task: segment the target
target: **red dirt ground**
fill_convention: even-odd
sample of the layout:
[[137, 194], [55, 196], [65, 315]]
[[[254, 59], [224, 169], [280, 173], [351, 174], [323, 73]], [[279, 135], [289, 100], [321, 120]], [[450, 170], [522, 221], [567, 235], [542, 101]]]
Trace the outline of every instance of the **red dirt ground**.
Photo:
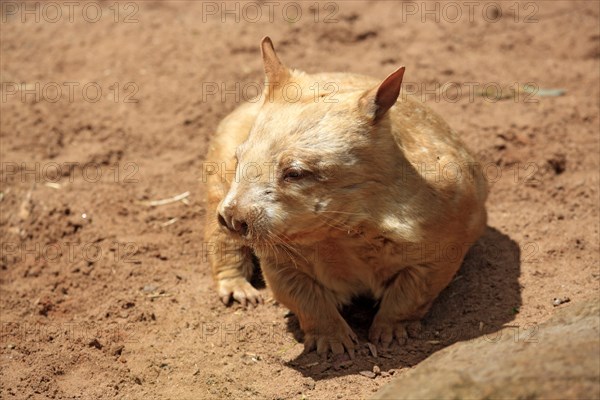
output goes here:
[[[221, 2], [170, 1], [129, 3], [76, 3], [71, 19], [64, 3], [61, 19], [44, 3], [2, 2], [1, 38], [1, 156], [0, 367], [0, 397], [4, 399], [175, 399], [228, 398], [287, 399], [364, 398], [436, 351], [452, 343], [494, 333], [502, 326], [514, 326], [515, 340], [535, 339], [535, 327], [554, 313], [553, 297], [568, 298], [574, 303], [599, 297], [599, 117], [600, 31], [598, 2], [500, 2], [501, 12], [477, 1], [473, 13], [459, 1], [460, 17], [438, 2], [440, 21], [424, 9], [435, 10], [436, 3], [364, 2], [301, 2], [302, 15], [295, 18], [295, 3], [275, 3], [271, 22], [267, 3], [238, 3], [239, 11], [224, 15]], [[314, 354], [302, 355], [296, 319], [274, 301], [244, 312], [238, 304], [227, 308], [218, 301], [203, 253], [203, 184], [201, 175], [207, 143], [220, 120], [247, 94], [263, 79], [258, 43], [264, 35], [271, 35], [285, 64], [310, 72], [349, 71], [383, 78], [401, 64], [407, 67], [404, 90], [416, 93], [452, 125], [486, 165], [491, 182], [488, 231], [469, 254], [458, 276], [436, 302], [419, 335], [384, 357], [373, 358], [365, 345], [354, 362], [320, 362]], [[372, 311], [366, 301], [345, 312], [364, 346]], [[189, 191], [186, 201], [151, 207], [145, 201], [168, 198]], [[539, 88], [538, 95], [510, 96], [510, 89], [530, 83]], [[373, 379], [358, 374], [375, 366], [387, 373]], [[443, 97], [436, 88], [448, 82], [455, 82]], [[565, 89], [563, 96], [547, 96], [546, 89]], [[492, 97], [496, 87], [502, 87], [502, 100]], [[219, 89], [213, 96], [205, 90], [215, 83]], [[257, 19], [256, 4], [263, 8]]]

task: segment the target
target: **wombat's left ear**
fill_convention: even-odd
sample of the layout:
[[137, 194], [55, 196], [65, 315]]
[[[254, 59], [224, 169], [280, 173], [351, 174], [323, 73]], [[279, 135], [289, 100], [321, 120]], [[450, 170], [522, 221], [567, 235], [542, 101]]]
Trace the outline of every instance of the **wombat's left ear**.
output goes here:
[[267, 87], [273, 87], [284, 84], [290, 76], [290, 73], [288, 69], [279, 59], [276, 53], [271, 39], [267, 36], [262, 39], [261, 44], [261, 49], [264, 66]]
[[366, 114], [374, 120], [381, 118], [395, 103], [398, 98], [405, 69], [405, 67], [401, 67], [388, 76], [381, 84], [374, 88], [367, 91], [360, 99], [360, 106]]

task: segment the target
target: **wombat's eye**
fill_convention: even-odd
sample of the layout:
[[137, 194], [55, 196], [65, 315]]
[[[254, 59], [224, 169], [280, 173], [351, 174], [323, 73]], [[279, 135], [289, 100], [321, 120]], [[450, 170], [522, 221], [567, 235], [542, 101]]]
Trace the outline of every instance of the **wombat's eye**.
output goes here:
[[305, 171], [297, 167], [290, 167], [285, 170], [283, 174], [283, 179], [288, 182], [293, 181], [299, 180], [305, 176]]

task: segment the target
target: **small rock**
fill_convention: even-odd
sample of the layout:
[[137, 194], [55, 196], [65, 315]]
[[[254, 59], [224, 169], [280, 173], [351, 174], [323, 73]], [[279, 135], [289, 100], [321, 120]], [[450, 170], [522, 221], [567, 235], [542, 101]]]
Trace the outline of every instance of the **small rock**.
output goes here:
[[563, 298], [554, 298], [552, 303], [554, 304], [552, 305], [556, 307], [562, 304], [570, 302], [570, 298], [569, 297], [565, 297]]
[[147, 293], [153, 292], [157, 290], [159, 288], [155, 285], [149, 284], [150, 285], [145, 285], [142, 290]]
[[554, 298], [552, 302], [553, 304], [553, 306], [558, 306], [563, 303], [562, 302], [561, 299], [557, 298]]
[[135, 303], [131, 301], [129, 301], [127, 302], [123, 304], [122, 303], [122, 308], [124, 309], [128, 309], [134, 307], [135, 305]]
[[548, 163], [554, 171], [556, 175], [558, 175], [562, 173], [566, 170], [566, 166], [567, 162], [566, 157], [564, 154], [560, 153], [561, 154], [556, 154], [551, 158], [547, 161]]
[[122, 345], [115, 345], [111, 350], [112, 354], [115, 356], [121, 356], [122, 352], [124, 348], [124, 346]]
[[377, 376], [374, 372], [370, 371], [360, 371], [359, 374], [366, 377], [373, 379]]
[[260, 355], [259, 355], [252, 353], [246, 353], [240, 358], [242, 358], [242, 362], [246, 365], [250, 365], [256, 363], [261, 359]]
[[94, 339], [88, 343], [88, 346], [97, 348], [97, 349], [101, 350], [103, 347], [103, 345], [96, 339]]
[[381, 374], [381, 370], [379, 366], [375, 365], [374, 364], [372, 371], [374, 373], [377, 375], [380, 375]]
[[315, 388], [315, 381], [311, 378], [310, 377], [309, 381], [305, 382], [304, 385], [308, 390], [314, 390]]
[[9, 349], [14, 349], [16, 346], [13, 344], [7, 344], [6, 348]]
[[38, 304], [39, 308], [38, 313], [39, 311], [39, 314], [44, 316], [48, 316], [49, 311], [53, 310], [54, 306], [50, 301], [46, 301]]
[[385, 371], [383, 371], [382, 373], [381, 371], [381, 376], [384, 377], [389, 377], [391, 376], [390, 373], [389, 373]]

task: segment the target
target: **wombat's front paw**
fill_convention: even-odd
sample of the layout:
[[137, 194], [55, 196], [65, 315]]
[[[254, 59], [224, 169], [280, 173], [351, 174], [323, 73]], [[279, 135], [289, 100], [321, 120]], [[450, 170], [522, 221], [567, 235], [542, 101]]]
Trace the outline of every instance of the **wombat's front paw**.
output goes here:
[[405, 323], [396, 321], [389, 319], [379, 318], [376, 316], [369, 330], [369, 341], [374, 344], [384, 349], [388, 348], [395, 338], [398, 342], [401, 345], [405, 344], [408, 337]]
[[226, 305], [228, 305], [232, 296], [234, 300], [238, 301], [242, 306], [246, 307], [249, 302], [256, 307], [259, 304], [264, 304], [263, 298], [258, 290], [253, 287], [250, 283], [243, 278], [239, 277], [240, 278], [226, 279], [218, 280], [218, 292], [222, 302]]
[[304, 345], [305, 353], [315, 349], [320, 356], [327, 356], [330, 350], [335, 355], [341, 355], [346, 351], [352, 360], [355, 358], [355, 348], [358, 343], [358, 338], [344, 320], [340, 323], [334, 323], [321, 330], [317, 329], [305, 332]]

